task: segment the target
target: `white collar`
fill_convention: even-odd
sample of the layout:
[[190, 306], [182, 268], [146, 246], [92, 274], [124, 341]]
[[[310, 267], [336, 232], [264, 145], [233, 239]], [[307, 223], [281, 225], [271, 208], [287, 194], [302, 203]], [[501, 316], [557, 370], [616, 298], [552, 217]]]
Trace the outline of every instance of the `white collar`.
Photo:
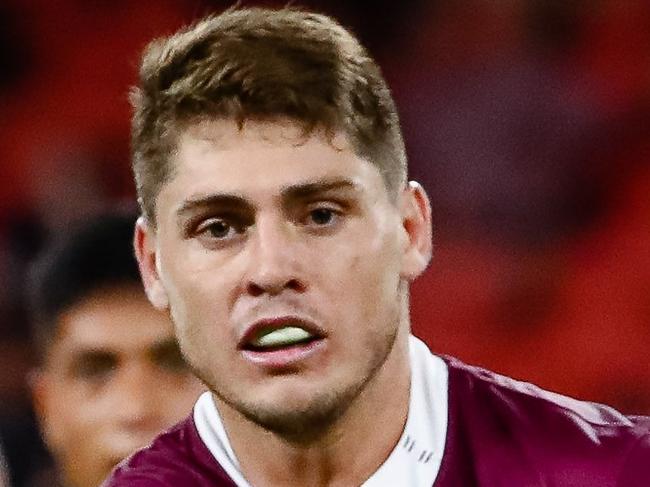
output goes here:
[[[447, 427], [448, 401], [448, 372], [446, 362], [431, 353], [425, 344], [411, 335], [409, 343], [411, 374], [409, 411], [404, 431], [398, 443], [387, 459], [361, 487], [383, 487], [399, 485], [405, 487], [432, 487], [437, 476], [443, 457]], [[238, 487], [251, 487], [241, 473], [238, 461], [229, 441], [219, 413], [209, 392], [204, 392], [198, 400], [194, 409], [194, 420], [200, 437], [210, 452]]]

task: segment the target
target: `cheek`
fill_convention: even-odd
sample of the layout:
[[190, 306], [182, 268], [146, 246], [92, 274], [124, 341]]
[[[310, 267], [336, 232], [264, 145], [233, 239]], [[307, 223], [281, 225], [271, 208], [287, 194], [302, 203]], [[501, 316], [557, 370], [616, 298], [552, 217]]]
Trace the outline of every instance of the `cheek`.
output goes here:
[[68, 455], [85, 457], [85, 452], [92, 450], [88, 445], [97, 446], [97, 438], [103, 427], [102, 419], [107, 412], [103, 410], [97, 398], [89, 399], [90, 393], [83, 387], [77, 384], [73, 385], [60, 385], [54, 393], [56, 399], [48, 412], [47, 427], [48, 440], [53, 443], [52, 448]]
[[389, 240], [380, 241], [376, 240], [364, 245], [349, 245], [342, 249], [332, 261], [333, 265], [329, 270], [332, 286], [329, 291], [336, 303], [347, 303], [347, 313], [363, 313], [365, 318], [371, 318], [371, 315], [380, 314], [387, 308], [393, 308], [399, 301], [399, 261], [396, 243]]
[[230, 352], [227, 345], [232, 343], [232, 338], [229, 334], [229, 311], [228, 300], [224, 284], [215, 279], [213, 273], [193, 274], [191, 280], [187, 276], [176, 279], [176, 286], [170, 296], [170, 311], [176, 334], [183, 353], [191, 365], [205, 374], [205, 368], [217, 366], [221, 362], [229, 359], [225, 356]]
[[223, 287], [215, 277], [215, 272], [198, 272], [190, 267], [174, 273], [170, 273], [165, 280], [165, 288], [168, 294], [170, 314], [179, 338], [185, 337], [188, 341], [193, 335], [209, 333], [217, 327], [213, 326], [222, 319], [222, 304], [224, 300]]
[[[165, 387], [164, 393], [160, 399], [159, 404], [160, 410], [160, 416], [166, 419], [166, 423], [170, 425], [182, 419], [190, 413], [197, 399], [204, 389], [201, 383], [192, 375], [188, 375], [180, 378], [172, 378], [160, 382], [161, 387]], [[168, 392], [170, 390], [176, 391], [170, 398]]]
[[225, 259], [215, 253], [206, 250], [197, 245], [185, 241], [171, 248], [161, 250], [161, 275], [164, 287], [168, 295], [173, 318], [177, 326], [187, 326], [197, 318], [206, 317], [216, 318], [215, 314], [222, 314], [232, 305], [233, 297], [236, 286], [237, 269], [231, 259]]

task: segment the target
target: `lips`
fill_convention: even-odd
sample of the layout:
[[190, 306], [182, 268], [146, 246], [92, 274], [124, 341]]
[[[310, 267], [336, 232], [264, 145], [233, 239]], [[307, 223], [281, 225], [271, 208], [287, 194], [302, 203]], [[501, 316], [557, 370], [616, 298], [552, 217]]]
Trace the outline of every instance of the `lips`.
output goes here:
[[258, 320], [248, 327], [237, 345], [239, 349], [260, 352], [277, 350], [290, 347], [306, 345], [317, 340], [325, 338], [325, 333], [316, 324], [298, 317], [289, 316]]

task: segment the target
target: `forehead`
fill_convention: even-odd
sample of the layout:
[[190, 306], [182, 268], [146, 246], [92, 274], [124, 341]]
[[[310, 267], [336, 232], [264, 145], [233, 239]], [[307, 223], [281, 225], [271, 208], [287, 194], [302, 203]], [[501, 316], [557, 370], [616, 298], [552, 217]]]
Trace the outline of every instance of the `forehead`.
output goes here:
[[53, 348], [70, 351], [84, 348], [109, 350], [128, 353], [146, 350], [153, 345], [173, 337], [173, 327], [168, 317], [152, 307], [141, 289], [134, 285], [122, 287], [106, 288], [94, 292], [62, 313], [58, 321], [58, 331]]
[[381, 191], [384, 183], [376, 166], [355, 154], [345, 135], [341, 132], [328, 135], [322, 129], [306, 134], [301, 126], [293, 122], [284, 120], [269, 122], [247, 121], [241, 129], [232, 120], [210, 120], [191, 125], [182, 132], [173, 160], [174, 170], [171, 180], [161, 193], [168, 189], [167, 196], [174, 198], [184, 198], [191, 194], [208, 194], [218, 191], [238, 194], [271, 192], [276, 193], [289, 186], [317, 181], [346, 179], [366, 191]]

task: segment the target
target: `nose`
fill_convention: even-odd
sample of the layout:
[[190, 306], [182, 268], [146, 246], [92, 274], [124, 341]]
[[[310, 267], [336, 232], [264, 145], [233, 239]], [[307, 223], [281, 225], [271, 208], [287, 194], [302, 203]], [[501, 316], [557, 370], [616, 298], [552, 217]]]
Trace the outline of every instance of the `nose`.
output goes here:
[[153, 429], [159, 428], [160, 419], [156, 411], [156, 399], [154, 391], [157, 385], [157, 378], [150, 370], [147, 364], [134, 361], [123, 365], [112, 389], [113, 403], [117, 417], [118, 427], [135, 435], [147, 433]]
[[161, 411], [165, 406], [160, 395], [155, 392], [155, 387], [161, 387], [160, 378], [153, 373], [149, 367], [140, 361], [130, 361], [122, 364], [104, 394], [101, 411], [105, 417], [98, 422], [103, 431], [102, 442], [102, 448], [111, 461], [123, 458], [138, 449], [144, 446], [155, 437], [157, 433], [167, 426]]
[[255, 232], [251, 240], [249, 270], [246, 280], [246, 292], [250, 295], [255, 297], [263, 295], [277, 295], [285, 291], [304, 292], [307, 288], [301, 272], [302, 264], [300, 260], [301, 244], [296, 230], [290, 223], [273, 219], [260, 220], [257, 222]]

